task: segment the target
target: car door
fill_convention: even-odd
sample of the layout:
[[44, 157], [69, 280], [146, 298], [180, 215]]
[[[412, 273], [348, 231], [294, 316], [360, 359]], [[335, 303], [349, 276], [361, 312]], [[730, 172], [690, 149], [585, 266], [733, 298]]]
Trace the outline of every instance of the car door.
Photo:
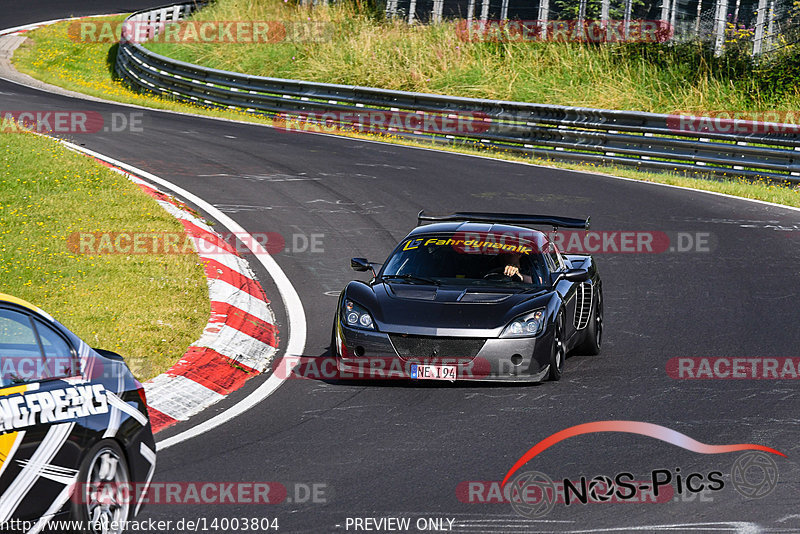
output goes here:
[[78, 403], [75, 399], [77, 390], [64, 380], [79, 374], [77, 353], [65, 336], [40, 318], [24, 310], [0, 306], [0, 375], [2, 382], [0, 393], [0, 462], [0, 523], [7, 520], [37, 518], [48, 512], [55, 512], [53, 505], [74, 481], [85, 444], [84, 418], [80, 411], [73, 409]]

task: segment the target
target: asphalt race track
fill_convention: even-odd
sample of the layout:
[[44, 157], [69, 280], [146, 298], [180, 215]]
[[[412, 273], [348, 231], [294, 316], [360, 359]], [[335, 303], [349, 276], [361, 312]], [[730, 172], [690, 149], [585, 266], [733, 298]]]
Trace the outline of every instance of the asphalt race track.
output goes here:
[[[605, 343], [601, 356], [570, 356], [561, 382], [530, 386], [390, 383], [289, 380], [264, 402], [219, 428], [159, 452], [156, 481], [266, 481], [282, 483], [289, 491], [288, 500], [275, 505], [149, 505], [139, 519], [278, 517], [281, 532], [343, 532], [352, 517], [454, 518], [454, 532], [612, 532], [630, 530], [765, 532], [800, 532], [800, 458], [797, 381], [785, 380], [674, 380], [664, 370], [669, 358], [691, 356], [760, 358], [797, 356], [800, 345], [797, 304], [800, 281], [800, 212], [721, 196], [593, 175], [328, 136], [284, 132], [268, 128], [69, 99], [0, 80], [0, 109], [142, 113], [142, 131], [72, 136], [72, 141], [167, 179], [217, 206], [250, 232], [280, 232], [290, 245], [293, 235], [321, 234], [323, 252], [285, 251], [274, 256], [301, 296], [309, 328], [305, 356], [326, 355], [338, 290], [360, 274], [350, 271], [349, 258], [360, 255], [380, 262], [413, 225], [420, 209], [441, 213], [461, 210], [523, 212], [592, 217], [593, 230], [682, 232], [709, 236], [708, 250], [651, 254], [596, 254], [605, 289]], [[463, 503], [455, 494], [460, 482], [501, 480], [516, 460], [538, 441], [575, 424], [616, 419], [657, 423], [709, 444], [758, 443], [782, 451], [788, 458], [775, 457], [780, 483], [771, 495], [750, 501], [731, 488], [695, 495], [687, 491], [664, 503], [560, 504], [538, 521], [516, 514], [509, 504]], [[544, 451], [522, 470], [538, 470], [556, 480], [631, 472], [643, 481], [657, 468], [685, 474], [721, 471], [727, 482], [738, 453], [701, 455], [651, 438], [632, 434], [606, 433], [571, 438]], [[48, 3], [10, 16], [3, 2], [2, 27], [84, 13], [140, 8], [134, 4]], [[161, 440], [227, 408], [253, 390], [264, 379], [256, 379], [204, 414], [158, 435]], [[285, 318], [276, 289], [257, 262], [251, 262], [273, 303], [286, 342]], [[324, 491], [314, 502], [306, 501], [304, 488], [315, 484]]]
[[62, 18], [117, 13], [131, 12], [152, 7], [156, 7], [165, 4], [156, 0], [114, 0], [110, 1], [102, 0], [83, 0], [75, 1], [41, 0], [28, 1], [12, 0], [0, 0], [0, 29], [4, 29], [39, 22]]

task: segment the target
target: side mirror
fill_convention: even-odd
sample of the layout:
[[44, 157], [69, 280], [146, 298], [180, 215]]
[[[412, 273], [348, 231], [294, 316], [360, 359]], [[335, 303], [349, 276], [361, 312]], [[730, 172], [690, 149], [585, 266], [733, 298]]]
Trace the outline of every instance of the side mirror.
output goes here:
[[360, 272], [373, 271], [372, 267], [369, 261], [365, 258], [351, 258], [351, 268], [355, 271]]
[[573, 282], [584, 282], [590, 279], [589, 270], [577, 268], [579, 269], [569, 269], [564, 273], [563, 278], [566, 280]]

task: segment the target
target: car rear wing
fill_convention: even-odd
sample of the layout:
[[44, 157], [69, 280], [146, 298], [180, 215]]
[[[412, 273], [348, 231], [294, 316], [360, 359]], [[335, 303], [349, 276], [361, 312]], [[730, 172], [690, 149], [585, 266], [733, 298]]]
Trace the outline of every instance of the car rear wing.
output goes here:
[[418, 226], [425, 222], [470, 222], [527, 225], [552, 225], [554, 230], [560, 227], [590, 230], [590, 217], [584, 219], [539, 215], [481, 212], [459, 212], [448, 215], [438, 216], [426, 215], [422, 209], [418, 214], [417, 221]]

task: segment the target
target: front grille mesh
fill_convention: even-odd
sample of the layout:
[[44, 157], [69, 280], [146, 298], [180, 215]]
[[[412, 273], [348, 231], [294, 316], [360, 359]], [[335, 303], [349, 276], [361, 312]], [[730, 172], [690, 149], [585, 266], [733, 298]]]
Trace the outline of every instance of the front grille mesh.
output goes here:
[[390, 334], [390, 339], [400, 357], [407, 360], [424, 361], [446, 359], [460, 361], [471, 361], [478, 353], [486, 342], [486, 338], [459, 338], [431, 336], [419, 336], [396, 334]]
[[590, 317], [593, 296], [592, 285], [587, 283], [583, 283], [578, 286], [577, 293], [575, 316], [575, 327], [578, 329], [584, 329], [588, 324]]

